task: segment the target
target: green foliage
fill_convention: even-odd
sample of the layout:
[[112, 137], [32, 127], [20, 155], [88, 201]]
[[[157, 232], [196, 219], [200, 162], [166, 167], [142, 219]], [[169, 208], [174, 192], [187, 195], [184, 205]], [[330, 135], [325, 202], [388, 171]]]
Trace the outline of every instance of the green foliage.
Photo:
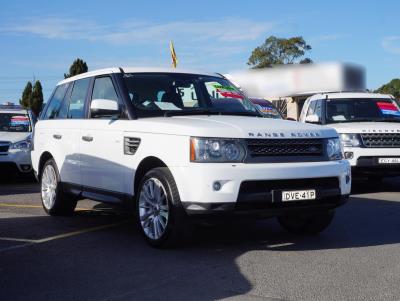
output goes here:
[[88, 67], [86, 63], [82, 59], [78, 58], [72, 63], [72, 64], [69, 69], [69, 74], [64, 74], [64, 78], [66, 78], [74, 76], [79, 74], [84, 73], [88, 71]]
[[22, 98], [19, 101], [21, 105], [22, 106], [27, 109], [31, 109], [33, 113], [37, 116], [38, 116], [42, 108], [43, 102], [43, 97], [42, 88], [41, 84], [39, 80], [37, 80], [33, 87], [31, 82], [29, 81], [25, 87], [22, 94]]
[[377, 93], [390, 94], [394, 96], [395, 98], [400, 99], [400, 79], [393, 79], [388, 83], [383, 85], [375, 91]]
[[19, 101], [21, 106], [25, 108], [29, 108], [31, 107], [32, 99], [32, 84], [29, 80], [23, 91], [21, 99]]
[[37, 116], [38, 116], [42, 108], [43, 102], [43, 97], [42, 86], [40, 82], [40, 81], [37, 80], [34, 85], [32, 91], [32, 96], [31, 109], [33, 113]]
[[299, 63], [312, 63], [312, 60], [309, 58], [305, 58], [300, 60], [307, 52], [311, 50], [311, 46], [306, 43], [304, 39], [300, 36], [287, 39], [283, 38], [278, 38], [274, 36], [269, 36], [262, 45], [254, 49], [249, 59], [247, 64], [251, 66], [251, 68], [262, 68], [271, 67], [274, 65], [290, 64]]

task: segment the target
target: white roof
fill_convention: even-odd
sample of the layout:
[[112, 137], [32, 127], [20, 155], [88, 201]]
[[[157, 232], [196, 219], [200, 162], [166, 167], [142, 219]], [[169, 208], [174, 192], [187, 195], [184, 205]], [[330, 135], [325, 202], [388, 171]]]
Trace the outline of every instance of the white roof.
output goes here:
[[[142, 67], [121, 67], [124, 73], [153, 73], [157, 72], [164, 73], [177, 73], [196, 74], [222, 77], [217, 73], [213, 73], [201, 71], [192, 70], [184, 69], [176, 68], [178, 69], [166, 68]], [[121, 73], [120, 67], [114, 67], [110, 68], [100, 69], [80, 74], [63, 80], [58, 82], [57, 86], [66, 83], [80, 79], [101, 75], [116, 73]]]
[[370, 93], [366, 92], [337, 92], [333, 93], [322, 93], [316, 94], [310, 97], [310, 99], [314, 100], [315, 99], [325, 99], [327, 96], [328, 98], [329, 99], [350, 98], [383, 98], [388, 99], [393, 98], [393, 96], [389, 94]]
[[28, 114], [28, 111], [25, 109], [1, 109], [0, 107], [0, 115], [1, 113], [18, 114]]

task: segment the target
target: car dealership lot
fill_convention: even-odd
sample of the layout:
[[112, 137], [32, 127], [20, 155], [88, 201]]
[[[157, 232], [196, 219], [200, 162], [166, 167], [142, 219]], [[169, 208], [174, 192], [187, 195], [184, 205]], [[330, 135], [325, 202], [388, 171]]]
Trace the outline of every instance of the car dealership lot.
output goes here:
[[55, 218], [45, 215], [40, 203], [38, 185], [27, 180], [3, 182], [0, 187], [0, 300], [41, 299], [62, 300], [66, 299], [135, 300], [164, 300], [174, 298], [178, 300], [212, 300], [216, 299], [251, 300], [397, 300], [400, 293], [400, 264], [398, 258], [400, 251], [400, 179], [396, 178], [374, 185], [363, 182], [356, 183], [350, 202], [337, 210], [337, 217], [327, 231], [316, 237], [297, 237], [287, 233], [273, 220], [258, 222], [235, 221], [215, 227], [198, 229], [194, 240], [180, 249], [164, 250], [153, 249], [146, 245], [132, 222], [132, 217], [128, 212], [87, 201], [80, 202], [74, 217]]

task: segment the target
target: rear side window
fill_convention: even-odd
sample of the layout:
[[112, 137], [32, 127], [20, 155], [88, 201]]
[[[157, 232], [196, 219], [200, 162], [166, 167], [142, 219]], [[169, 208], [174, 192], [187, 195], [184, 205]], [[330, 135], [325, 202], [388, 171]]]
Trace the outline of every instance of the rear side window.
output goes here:
[[57, 118], [61, 105], [66, 93], [68, 86], [68, 84], [64, 84], [57, 87], [52, 97], [49, 102], [49, 104], [45, 113], [42, 119], [53, 119]]
[[85, 114], [85, 103], [87, 92], [89, 86], [90, 80], [90, 78], [86, 78], [84, 79], [78, 80], [74, 82], [74, 86], [73, 86], [70, 98], [69, 107], [68, 111], [67, 118], [76, 119], [80, 119], [84, 118]]
[[95, 81], [92, 96], [92, 100], [97, 99], [104, 99], [113, 100], [117, 102], [118, 102], [118, 99], [117, 94], [111, 79], [110, 77], [99, 77], [101, 78], [96, 78]]

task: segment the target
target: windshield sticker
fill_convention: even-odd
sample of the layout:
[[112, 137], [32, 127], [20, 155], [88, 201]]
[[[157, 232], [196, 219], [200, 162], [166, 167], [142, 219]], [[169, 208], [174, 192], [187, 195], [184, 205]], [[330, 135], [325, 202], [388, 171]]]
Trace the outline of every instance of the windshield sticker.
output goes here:
[[378, 106], [382, 113], [383, 114], [389, 115], [393, 115], [400, 116], [400, 112], [398, 107], [393, 103], [385, 102], [377, 102], [377, 106]]
[[261, 105], [260, 104], [258, 105], [261, 112], [270, 114], [277, 115], [277, 113], [274, 108], [273, 108], [269, 106]]
[[214, 84], [213, 87], [216, 88], [216, 92], [220, 94], [222, 96], [226, 98], [233, 98], [240, 99], [244, 99], [244, 98], [236, 88], [229, 86], [223, 86], [219, 84]]
[[12, 116], [10, 121], [10, 125], [11, 127], [24, 126], [29, 126], [29, 118], [25, 116]]

